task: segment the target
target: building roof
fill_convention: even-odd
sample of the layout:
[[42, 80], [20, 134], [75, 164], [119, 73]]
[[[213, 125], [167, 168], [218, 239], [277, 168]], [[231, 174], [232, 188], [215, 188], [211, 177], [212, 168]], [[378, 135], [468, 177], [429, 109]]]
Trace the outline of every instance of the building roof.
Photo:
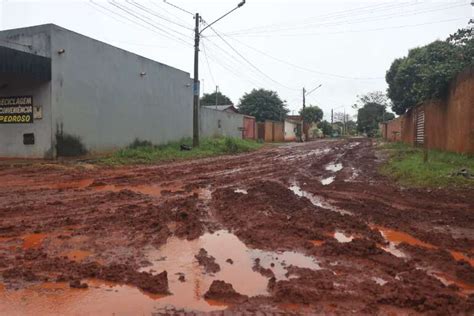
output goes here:
[[0, 46], [0, 73], [7, 73], [27, 76], [33, 79], [43, 81], [47, 81], [51, 80], [51, 59], [6, 47]]
[[232, 105], [205, 105], [207, 106], [202, 106], [204, 107], [217, 110], [222, 111], [232, 112], [239, 113], [238, 109], [236, 108]]

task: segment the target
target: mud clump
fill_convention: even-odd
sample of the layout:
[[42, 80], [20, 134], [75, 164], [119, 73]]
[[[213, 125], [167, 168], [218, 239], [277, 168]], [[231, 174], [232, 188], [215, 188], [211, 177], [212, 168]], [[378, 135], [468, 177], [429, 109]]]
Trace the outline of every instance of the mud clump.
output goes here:
[[88, 288], [88, 284], [86, 283], [80, 283], [82, 282], [78, 279], [76, 279], [69, 282], [69, 284], [70, 288], [81, 289], [86, 289]]
[[31, 270], [27, 268], [19, 267], [15, 268], [11, 268], [4, 271], [3, 270], [2, 277], [7, 280], [20, 279], [25, 281], [30, 282], [38, 281], [40, 278]]
[[229, 259], [226, 260], [227, 263], [232, 264], [235, 262], [233, 260], [229, 258]]
[[258, 257], [254, 260], [254, 264], [252, 268], [254, 272], [255, 271], [266, 277], [271, 278], [275, 277], [275, 276], [272, 270], [268, 268], [264, 268], [264, 267], [260, 265], [261, 261]]
[[208, 255], [207, 251], [205, 249], [201, 248], [199, 252], [195, 257], [198, 261], [199, 265], [203, 266], [206, 272], [209, 273], [216, 273], [220, 271], [221, 270], [219, 264], [216, 263], [214, 257]]
[[205, 299], [211, 299], [233, 304], [238, 303], [242, 303], [248, 299], [248, 296], [240, 294], [241, 293], [236, 292], [232, 285], [223, 281], [219, 280], [214, 280], [209, 289], [204, 296]]

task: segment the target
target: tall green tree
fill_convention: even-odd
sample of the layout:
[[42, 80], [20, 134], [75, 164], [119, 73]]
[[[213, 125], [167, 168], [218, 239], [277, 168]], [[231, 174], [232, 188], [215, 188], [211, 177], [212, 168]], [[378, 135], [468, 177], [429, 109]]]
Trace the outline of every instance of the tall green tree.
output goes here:
[[332, 124], [325, 120], [323, 121], [322, 121], [318, 124], [318, 128], [321, 129], [321, 130], [325, 136], [332, 136], [333, 132], [333, 129]]
[[245, 94], [240, 100], [239, 109], [240, 113], [256, 117], [256, 120], [260, 122], [267, 120], [281, 121], [284, 120], [289, 111], [285, 102], [281, 100], [277, 93], [278, 92], [262, 89], [254, 89], [250, 92]]
[[354, 106], [352, 107], [356, 109], [362, 107], [366, 104], [371, 103], [375, 103], [380, 104], [386, 106], [386, 107], [390, 105], [390, 101], [388, 97], [384, 92], [380, 91], [374, 91], [363, 95], [358, 95], [356, 104], [352, 105]]
[[205, 94], [203, 95], [200, 100], [200, 105], [203, 106], [212, 105], [216, 105], [216, 93], [217, 95], [217, 105], [234, 105], [230, 98], [220, 92], [213, 92], [215, 93]]
[[393, 103], [392, 110], [399, 115], [403, 114], [410, 108], [423, 101], [435, 98], [442, 98], [448, 93], [449, 83], [460, 72], [468, 66], [474, 64], [474, 41], [472, 33], [472, 27], [467, 29], [463, 29], [450, 36], [446, 41], [436, 41], [422, 47], [415, 48], [409, 51], [408, 56], [394, 60], [386, 75], [386, 80], [388, 84], [388, 95]]
[[379, 123], [393, 119], [396, 116], [392, 113], [386, 112], [385, 106], [380, 104], [374, 103], [368, 103], [358, 110], [357, 123], [357, 128], [359, 132], [364, 133], [369, 137], [375, 135], [379, 127], [378, 126]]
[[317, 123], [321, 121], [323, 117], [323, 113], [322, 109], [317, 106], [311, 106], [313, 105], [306, 107], [299, 112], [303, 119], [305, 123]]

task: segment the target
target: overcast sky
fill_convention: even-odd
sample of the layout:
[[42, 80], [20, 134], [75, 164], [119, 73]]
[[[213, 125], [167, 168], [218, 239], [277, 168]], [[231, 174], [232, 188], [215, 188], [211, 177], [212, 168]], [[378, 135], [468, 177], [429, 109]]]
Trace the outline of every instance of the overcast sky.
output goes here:
[[[254, 88], [264, 88], [274, 90], [287, 102], [290, 110], [297, 112], [301, 107], [303, 86], [310, 90], [322, 83], [322, 87], [307, 97], [307, 104], [320, 105], [328, 119], [332, 107], [352, 113], [351, 105], [356, 101], [356, 96], [373, 90], [386, 90], [385, 73], [395, 58], [405, 56], [409, 49], [426, 44], [437, 39], [444, 39], [459, 28], [465, 27], [473, 16], [470, 0], [418, 1], [394, 1], [318, 0], [248, 0], [244, 6], [216, 24], [215, 29], [224, 40], [220, 38], [210, 29], [205, 30], [200, 63], [204, 92], [212, 92], [216, 85], [237, 104], [243, 94]], [[0, 0], [0, 30], [9, 29], [48, 23], [52, 23], [186, 71], [192, 74], [193, 66], [193, 16], [167, 5], [161, 0], [116, 0], [115, 4], [102, 0], [58, 1], [36, 0]], [[241, 0], [167, 0], [193, 13], [199, 12], [208, 24], [235, 6]]]

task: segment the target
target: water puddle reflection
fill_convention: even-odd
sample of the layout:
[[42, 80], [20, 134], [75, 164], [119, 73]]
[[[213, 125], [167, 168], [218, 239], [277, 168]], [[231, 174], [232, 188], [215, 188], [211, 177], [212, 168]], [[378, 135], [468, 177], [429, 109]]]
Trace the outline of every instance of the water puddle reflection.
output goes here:
[[248, 191], [244, 189], [237, 189], [233, 191], [236, 193], [247, 195], [248, 193]]
[[48, 235], [49, 234], [39, 233], [33, 233], [35, 234], [30, 234], [23, 236], [23, 249], [27, 250], [28, 249], [34, 249], [39, 248], [42, 244], [44, 240]]
[[25, 289], [14, 291], [12, 290], [0, 289], [0, 310], [3, 315], [8, 315], [13, 316], [18, 315], [150, 315], [157, 312], [156, 302], [163, 297], [161, 296], [145, 294], [136, 288], [130, 286], [114, 284], [96, 280], [83, 280], [89, 285], [89, 289], [71, 289], [68, 283], [45, 283], [32, 286]]
[[309, 192], [302, 190], [300, 186], [294, 181], [290, 185], [289, 189], [296, 195], [300, 197], [304, 197], [308, 199], [313, 205], [319, 207], [345, 215], [354, 215], [352, 212], [340, 209], [328, 203], [321, 198]]
[[330, 184], [334, 182], [335, 178], [333, 175], [332, 177], [326, 178], [321, 180], [322, 185], [324, 185], [325, 186]]
[[333, 162], [335, 163], [331, 163], [327, 165], [326, 165], [325, 169], [328, 171], [337, 172], [343, 169], [343, 165], [341, 163], [337, 163]]
[[[195, 240], [188, 241], [173, 237], [169, 239], [167, 243], [158, 249], [149, 249], [148, 258], [152, 265], [141, 270], [159, 273], [164, 270], [168, 271], [170, 292], [174, 294], [163, 298], [157, 303], [161, 306], [172, 306], [189, 310], [207, 311], [216, 310], [217, 305], [212, 305], [202, 298], [214, 280], [222, 280], [233, 285], [234, 289], [238, 292], [249, 296], [268, 295], [267, 289], [269, 278], [254, 270], [255, 259], [260, 259], [260, 266], [265, 269], [270, 269], [278, 280], [288, 279], [286, 267], [292, 265], [312, 269], [321, 269], [314, 258], [295, 252], [272, 252], [249, 248], [234, 235], [226, 231], [219, 231], [213, 234], [208, 233]], [[214, 274], [205, 273], [203, 267], [199, 266], [194, 256], [198, 253], [201, 248], [205, 249], [209, 256], [215, 257], [215, 262], [220, 266], [220, 270]], [[180, 275], [184, 275], [185, 282], [179, 280]]]
[[353, 236], [348, 236], [343, 233], [344, 232], [336, 231], [334, 234], [334, 238], [340, 243], [347, 243], [351, 242], [354, 238]]

